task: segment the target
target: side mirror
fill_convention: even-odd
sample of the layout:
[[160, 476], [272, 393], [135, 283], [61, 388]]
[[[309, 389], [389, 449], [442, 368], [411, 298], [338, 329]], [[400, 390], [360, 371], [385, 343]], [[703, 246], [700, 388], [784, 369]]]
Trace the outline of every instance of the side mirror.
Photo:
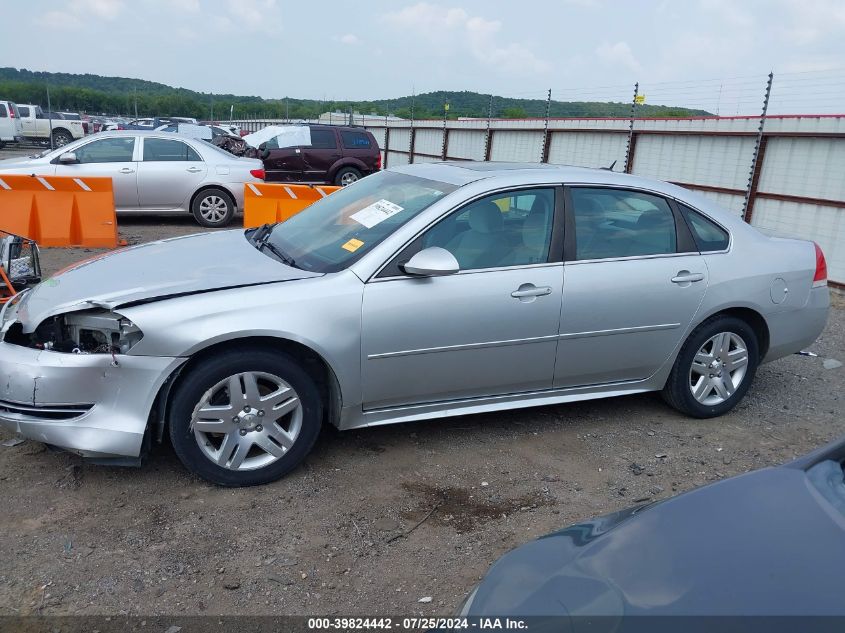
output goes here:
[[261, 150], [261, 154], [260, 155], [262, 160], [267, 160], [270, 156], [270, 150], [266, 148], [265, 148]]
[[457, 273], [460, 269], [458, 262], [452, 253], [440, 247], [429, 247], [417, 253], [406, 263], [400, 266], [407, 275], [422, 276], [443, 276]]
[[78, 161], [77, 155], [73, 152], [65, 152], [59, 156], [58, 162], [62, 164], [70, 164], [77, 163]]

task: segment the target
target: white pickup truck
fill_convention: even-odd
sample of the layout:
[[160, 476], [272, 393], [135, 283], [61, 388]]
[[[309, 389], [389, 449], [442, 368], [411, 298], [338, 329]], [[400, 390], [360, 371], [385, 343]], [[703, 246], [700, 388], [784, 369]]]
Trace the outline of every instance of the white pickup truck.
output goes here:
[[60, 147], [84, 136], [85, 132], [81, 121], [61, 119], [59, 114], [54, 113], [51, 120], [42, 110], [40, 106], [29, 104], [17, 104], [21, 123], [22, 135], [25, 140], [49, 143], [52, 134], [53, 147]]

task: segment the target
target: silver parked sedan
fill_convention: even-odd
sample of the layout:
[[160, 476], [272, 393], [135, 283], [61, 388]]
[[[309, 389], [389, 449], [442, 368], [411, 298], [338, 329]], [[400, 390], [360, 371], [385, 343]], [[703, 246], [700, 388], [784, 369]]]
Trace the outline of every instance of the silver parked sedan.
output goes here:
[[815, 341], [825, 325], [829, 304], [824, 257], [812, 242], [768, 238], [703, 197], [669, 184], [606, 171], [534, 165], [479, 163], [441, 163], [404, 166], [373, 175], [320, 201], [282, 224], [171, 239], [132, 248], [82, 263], [16, 298], [0, 316], [0, 423], [18, 433], [100, 461], [136, 459], [167, 434], [184, 464], [202, 477], [226, 486], [270, 482], [294, 468], [309, 452], [324, 422], [344, 429], [661, 390], [669, 404], [692, 417], [712, 417], [728, 412], [747, 392], [758, 365], [798, 351]]
[[112, 178], [117, 213], [193, 214], [199, 224], [208, 227], [221, 227], [230, 223], [237, 209], [242, 209], [244, 184], [250, 182], [262, 182], [264, 177], [263, 163], [258, 159], [239, 158], [201, 140], [167, 132], [115, 131], [90, 136], [37, 156], [0, 160], [0, 178], [5, 174], [30, 174], [81, 177], [100, 176]]

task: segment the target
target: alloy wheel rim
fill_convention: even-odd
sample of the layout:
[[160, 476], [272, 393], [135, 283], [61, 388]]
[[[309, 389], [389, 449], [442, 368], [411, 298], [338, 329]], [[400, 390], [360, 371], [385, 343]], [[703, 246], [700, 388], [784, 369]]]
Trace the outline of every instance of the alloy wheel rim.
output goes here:
[[744, 340], [738, 334], [731, 332], [721, 332], [709, 338], [699, 349], [695, 355], [689, 373], [689, 388], [695, 400], [706, 406], [712, 406], [720, 404], [732, 397], [745, 378], [748, 367], [748, 351]]
[[224, 378], [205, 392], [193, 411], [190, 428], [203, 455], [218, 466], [228, 470], [241, 471], [255, 470], [271, 465], [286, 455], [294, 445], [302, 430], [303, 412], [301, 401], [292, 386], [280, 377], [264, 372], [243, 372]]
[[227, 208], [226, 202], [220, 196], [207, 196], [200, 202], [200, 213], [208, 222], [220, 222], [225, 216]]
[[354, 173], [348, 172], [343, 174], [341, 178], [341, 185], [344, 186], [350, 185], [358, 180], [358, 177]]

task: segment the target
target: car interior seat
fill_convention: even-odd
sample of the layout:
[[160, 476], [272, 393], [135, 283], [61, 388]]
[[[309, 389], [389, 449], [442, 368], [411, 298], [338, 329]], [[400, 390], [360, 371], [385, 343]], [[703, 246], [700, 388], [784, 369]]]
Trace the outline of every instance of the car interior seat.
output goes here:
[[496, 204], [488, 200], [484, 200], [472, 206], [469, 211], [468, 218], [469, 229], [455, 236], [444, 247], [455, 256], [459, 263], [461, 269], [468, 269], [498, 265], [507, 255], [507, 240], [504, 234], [504, 223], [501, 210]]
[[642, 213], [637, 221], [636, 239], [634, 243], [631, 255], [643, 255], [669, 253], [676, 251], [676, 241], [675, 228], [672, 216], [668, 211], [654, 209]]

